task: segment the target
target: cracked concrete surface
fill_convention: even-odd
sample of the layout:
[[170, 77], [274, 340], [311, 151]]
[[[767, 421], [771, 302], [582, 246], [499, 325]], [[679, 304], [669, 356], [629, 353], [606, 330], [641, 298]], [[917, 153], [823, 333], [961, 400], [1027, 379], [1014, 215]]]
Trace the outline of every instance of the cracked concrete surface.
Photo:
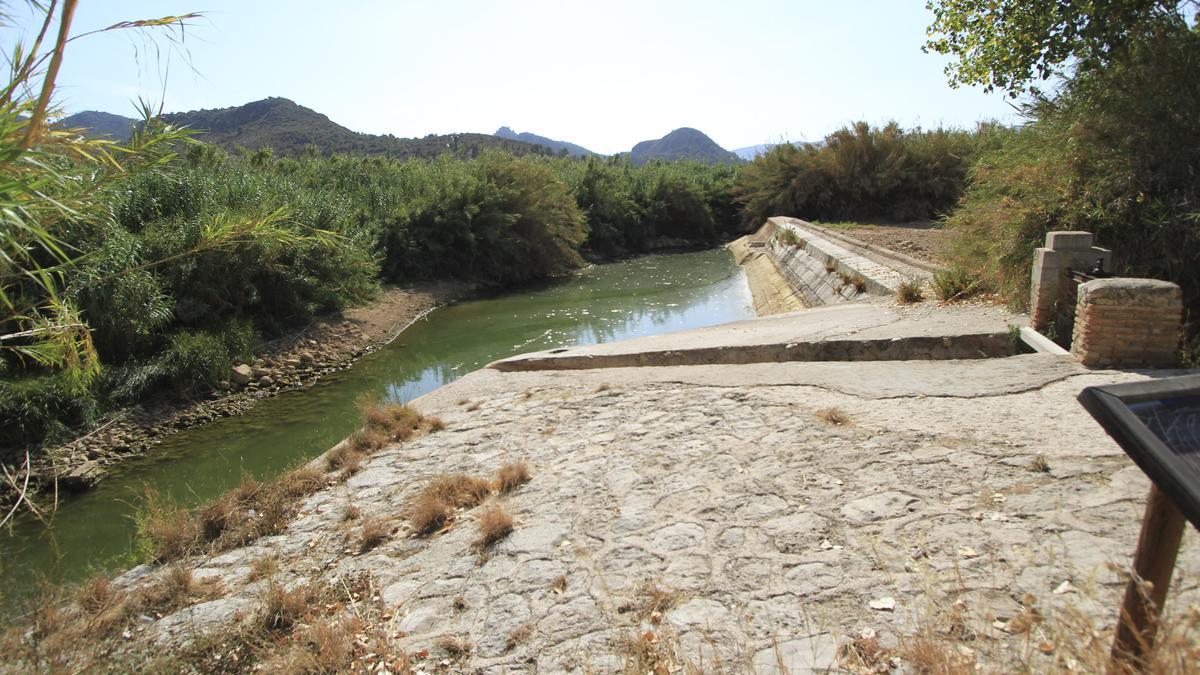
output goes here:
[[[457, 667], [466, 672], [610, 672], [622, 669], [624, 640], [648, 630], [676, 642], [682, 659], [736, 670], [775, 672], [781, 663], [793, 673], [836, 667], [838, 646], [870, 628], [888, 645], [907, 635], [929, 604], [957, 596], [969, 609], [982, 646], [1031, 658], [1032, 671], [1052, 667], [1052, 657], [1028, 653], [1025, 637], [999, 629], [1031, 594], [1044, 612], [1070, 604], [1110, 624], [1124, 588], [1117, 570], [1127, 564], [1136, 539], [1148, 481], [1073, 399], [1082, 386], [1138, 379], [1146, 374], [1084, 370], [1068, 358], [1033, 355], [977, 361], [764, 364], [505, 373], [485, 368], [415, 401], [418, 410], [445, 419], [448, 429], [378, 453], [352, 478], [309, 497], [287, 532], [191, 565], [221, 579], [229, 596], [163, 619], [151, 630], [171, 641], [187, 623], [232, 621], [260, 596], [265, 581], [247, 581], [254, 559], [277, 555], [284, 583], [315, 582], [367, 571], [380, 601], [393, 610], [387, 630], [410, 652], [434, 651], [440, 635], [468, 636], [473, 649]], [[486, 474], [517, 458], [531, 463], [533, 480], [503, 499], [516, 518], [515, 531], [484, 560], [473, 552], [475, 510], [460, 515], [455, 526], [429, 539], [409, 538], [403, 526], [391, 540], [363, 555], [349, 545], [357, 531], [341, 519], [348, 503], [360, 508], [365, 516], [401, 516], [409, 498], [437, 473]], [[1175, 602], [1196, 602], [1200, 555], [1195, 532], [1189, 530], [1178, 562]], [[661, 617], [646, 618], [628, 610], [647, 579], [677, 594]], [[816, 414], [831, 407], [841, 410], [852, 423], [832, 427]], [[508, 638], [524, 626], [529, 636], [514, 644]], [[1066, 580], [1079, 591], [1055, 594]]]

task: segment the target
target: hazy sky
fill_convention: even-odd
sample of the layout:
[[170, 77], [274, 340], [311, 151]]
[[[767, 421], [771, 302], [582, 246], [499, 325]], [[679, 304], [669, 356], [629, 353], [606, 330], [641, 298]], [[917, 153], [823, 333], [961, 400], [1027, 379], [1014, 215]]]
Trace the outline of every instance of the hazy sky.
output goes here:
[[[357, 131], [407, 137], [461, 131], [490, 133], [503, 124], [611, 154], [684, 125], [699, 128], [727, 149], [780, 140], [816, 140], [852, 120], [897, 121], [906, 126], [970, 126], [980, 119], [1016, 120], [1003, 95], [948, 87], [942, 71], [946, 60], [920, 51], [930, 19], [923, 0], [661, 1], [361, 1], [83, 0], [75, 21], [75, 34], [126, 20], [198, 11], [206, 14], [188, 27], [182, 48], [159, 36], [150, 46], [141, 34], [129, 31], [86, 37], [71, 44], [60, 78], [59, 102], [67, 112], [95, 109], [132, 116], [138, 95], [164, 102], [166, 112], [237, 105], [269, 96], [287, 97]], [[18, 31], [10, 26], [2, 34], [8, 50]]]

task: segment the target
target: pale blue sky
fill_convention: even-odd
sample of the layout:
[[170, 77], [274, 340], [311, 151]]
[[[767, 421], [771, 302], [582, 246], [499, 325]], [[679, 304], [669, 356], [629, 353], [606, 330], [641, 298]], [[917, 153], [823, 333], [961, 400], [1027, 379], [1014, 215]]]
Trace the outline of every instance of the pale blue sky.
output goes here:
[[[194, 74], [179, 53], [157, 59], [136, 33], [95, 35], [71, 44], [61, 76], [60, 103], [67, 112], [95, 109], [133, 116], [137, 96], [164, 101], [167, 112], [236, 105], [270, 96], [287, 97], [357, 131], [412, 136], [460, 131], [491, 133], [500, 125], [577, 143], [603, 153], [627, 150], [635, 143], [686, 125], [698, 128], [729, 149], [782, 139], [815, 140], [852, 120], [897, 121], [906, 126], [971, 126], [980, 119], [1016, 120], [1003, 95], [949, 87], [942, 72], [944, 58], [920, 52], [930, 18], [922, 0], [675, 2], [644, 0], [486, 2], [479, 0], [363, 2], [182, 0], [126, 1], [82, 0], [75, 33], [125, 20], [196, 11], [206, 14], [187, 30], [185, 45]], [[3, 33], [6, 50], [17, 32], [9, 27]], [[170, 63], [164, 96], [160, 72]], [[169, 42], [158, 39], [164, 53], [171, 51]]]

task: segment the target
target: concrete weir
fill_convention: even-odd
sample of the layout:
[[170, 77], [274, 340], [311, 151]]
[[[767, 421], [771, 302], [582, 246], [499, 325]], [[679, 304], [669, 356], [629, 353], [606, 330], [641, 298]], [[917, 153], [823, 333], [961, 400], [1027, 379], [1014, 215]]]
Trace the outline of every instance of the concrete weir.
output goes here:
[[1020, 328], [1022, 319], [997, 308], [971, 306], [929, 307], [891, 307], [880, 304], [855, 302], [794, 312], [694, 330], [604, 344], [564, 348], [524, 354], [494, 362], [489, 367], [500, 371], [569, 370], [639, 366], [674, 366], [763, 363], [798, 361], [859, 361], [973, 359], [1007, 356], [1015, 352], [1013, 327]]
[[797, 295], [801, 296], [806, 306], [815, 307], [875, 296], [893, 296], [905, 282], [926, 283], [932, 275], [928, 269], [875, 253], [870, 256], [855, 250], [857, 246], [833, 233], [799, 219], [786, 217], [772, 217], [754, 236], [754, 244], [763, 247]]

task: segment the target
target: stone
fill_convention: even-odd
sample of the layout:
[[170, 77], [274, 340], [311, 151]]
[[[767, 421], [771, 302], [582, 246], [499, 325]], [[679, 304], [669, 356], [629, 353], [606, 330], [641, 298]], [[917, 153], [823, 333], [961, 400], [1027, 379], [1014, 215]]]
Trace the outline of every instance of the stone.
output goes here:
[[93, 486], [103, 477], [106, 472], [103, 466], [96, 460], [87, 460], [66, 474], [57, 478], [59, 488], [68, 491], [80, 491], [85, 490]]
[[231, 368], [230, 379], [234, 384], [241, 385], [245, 385], [250, 383], [252, 378], [253, 373], [251, 367], [245, 364], [239, 364]]
[[267, 387], [271, 386], [274, 382], [271, 376], [267, 375], [263, 375], [258, 381], [259, 387]]

